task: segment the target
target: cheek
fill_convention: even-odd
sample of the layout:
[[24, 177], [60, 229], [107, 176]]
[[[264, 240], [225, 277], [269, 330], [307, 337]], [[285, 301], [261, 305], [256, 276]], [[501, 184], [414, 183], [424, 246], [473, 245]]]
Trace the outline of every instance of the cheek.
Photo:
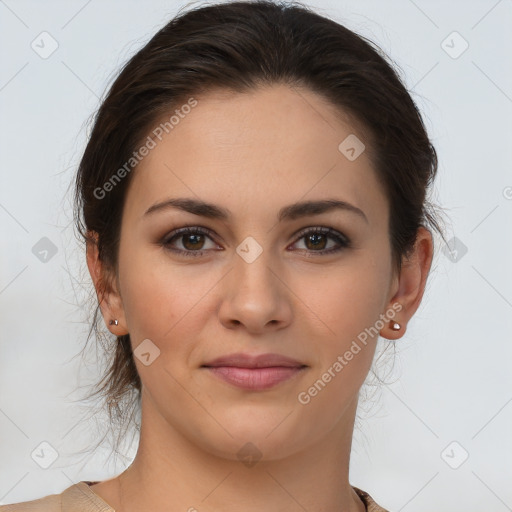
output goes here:
[[387, 284], [386, 263], [372, 260], [371, 255], [360, 254], [336, 267], [332, 266], [327, 269], [325, 275], [313, 274], [309, 276], [305, 273], [298, 275], [292, 288], [304, 305], [303, 309], [307, 314], [319, 335], [323, 336], [331, 350], [339, 350], [366, 329], [374, 325], [380, 314], [384, 312]]
[[[307, 305], [309, 324], [316, 326], [311, 333], [317, 341], [316, 352], [317, 369], [308, 382], [312, 387], [303, 389], [307, 395], [306, 400], [311, 399], [311, 404], [306, 407], [313, 411], [319, 406], [318, 413], [330, 403], [344, 404], [357, 391], [364, 381], [371, 366], [379, 333], [382, 326], [378, 321], [384, 311], [387, 288], [387, 262], [385, 258], [375, 259], [369, 251], [365, 255], [361, 252], [345, 265], [338, 267], [336, 271], [331, 268], [328, 276], [297, 280], [296, 289]], [[333, 408], [333, 417], [342, 412]]]
[[[315, 353], [316, 365], [297, 394], [297, 400], [300, 413], [306, 418], [316, 418], [319, 430], [333, 428], [341, 419], [367, 377], [374, 357], [379, 328], [374, 327], [381, 313], [384, 294], [384, 284], [379, 281], [379, 271], [377, 267], [372, 271], [355, 272], [354, 267], [348, 268], [342, 272], [337, 272], [328, 280], [312, 294], [310, 289], [308, 297], [308, 304], [323, 321], [319, 322], [312, 316], [318, 326], [312, 334], [317, 341]], [[310, 426], [310, 422], [304, 421], [304, 435]]]
[[135, 345], [146, 338], [150, 339], [163, 351], [187, 348], [186, 341], [195, 337], [200, 330], [208, 311], [214, 309], [208, 307], [209, 292], [220, 277], [213, 273], [203, 273], [200, 278], [192, 266], [172, 264], [161, 251], [151, 249], [151, 251], [132, 251], [129, 258], [120, 257], [119, 268], [123, 305], [132, 341]]

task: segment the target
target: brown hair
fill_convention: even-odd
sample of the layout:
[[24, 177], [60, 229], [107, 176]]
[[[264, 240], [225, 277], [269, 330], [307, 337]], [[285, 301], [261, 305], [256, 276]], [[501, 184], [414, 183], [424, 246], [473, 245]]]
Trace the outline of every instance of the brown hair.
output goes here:
[[[179, 14], [162, 28], [125, 65], [111, 86], [95, 116], [93, 128], [78, 169], [75, 187], [75, 221], [82, 240], [87, 241], [93, 233], [98, 235], [99, 256], [109, 275], [102, 285], [106, 290], [112, 283], [108, 280], [117, 274], [117, 267], [121, 220], [126, 191], [133, 173], [128, 173], [100, 199], [97, 192], [130, 158], [150, 131], [154, 122], [194, 96], [217, 88], [243, 93], [264, 85], [286, 84], [292, 87], [306, 87], [324, 97], [343, 115], [348, 115], [363, 127], [375, 169], [389, 201], [390, 209], [389, 233], [394, 269], [400, 271], [402, 259], [413, 248], [419, 226], [430, 226], [445, 239], [432, 204], [427, 200], [426, 193], [437, 173], [437, 158], [416, 105], [395, 71], [375, 44], [334, 21], [315, 13], [309, 7], [296, 3], [261, 1], [237, 1], [195, 8]], [[132, 404], [132, 415], [140, 405], [141, 382], [134, 363], [129, 334], [106, 342], [104, 348], [111, 358], [107, 371], [92, 395], [104, 396], [112, 426], [115, 421], [127, 422], [128, 404]], [[88, 339], [94, 329], [99, 340], [98, 303]]]

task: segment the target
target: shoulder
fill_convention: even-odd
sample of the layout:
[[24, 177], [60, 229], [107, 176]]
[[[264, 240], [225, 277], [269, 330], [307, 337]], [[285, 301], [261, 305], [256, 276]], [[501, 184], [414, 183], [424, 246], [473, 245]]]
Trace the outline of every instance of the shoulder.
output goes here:
[[53, 494], [34, 500], [0, 506], [0, 512], [61, 512], [61, 494]]
[[89, 488], [89, 482], [82, 481], [67, 488], [59, 494], [53, 494], [38, 499], [12, 504], [0, 506], [0, 512], [99, 512], [114, 512], [114, 510]]
[[382, 507], [376, 503], [369, 493], [354, 486], [352, 487], [361, 499], [365, 505], [367, 512], [389, 512], [388, 510]]

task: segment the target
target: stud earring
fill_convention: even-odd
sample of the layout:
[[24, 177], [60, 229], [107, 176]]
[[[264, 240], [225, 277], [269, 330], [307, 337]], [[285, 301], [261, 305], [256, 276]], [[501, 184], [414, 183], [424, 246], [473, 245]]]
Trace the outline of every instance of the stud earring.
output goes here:
[[392, 322], [391, 328], [392, 330], [397, 331], [401, 329], [401, 325], [400, 324], [396, 322]]
[[116, 319], [112, 320], [110, 320], [109, 325], [116, 325], [117, 327], [118, 323], [118, 320]]

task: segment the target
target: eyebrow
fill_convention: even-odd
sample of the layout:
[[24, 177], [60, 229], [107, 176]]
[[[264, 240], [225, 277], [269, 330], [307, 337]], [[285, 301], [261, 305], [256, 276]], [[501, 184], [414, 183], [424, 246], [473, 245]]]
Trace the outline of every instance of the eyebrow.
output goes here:
[[[355, 206], [345, 201], [336, 199], [328, 199], [324, 200], [315, 200], [298, 202], [281, 208], [278, 214], [278, 221], [290, 220], [313, 215], [317, 215], [334, 210], [344, 210], [358, 215], [368, 223], [368, 219], [363, 211]], [[192, 198], [172, 198], [155, 204], [148, 208], [144, 214], [143, 218], [158, 211], [164, 211], [170, 209], [178, 209], [196, 215], [219, 220], [228, 220], [231, 216], [229, 210], [214, 204], [209, 203]]]

